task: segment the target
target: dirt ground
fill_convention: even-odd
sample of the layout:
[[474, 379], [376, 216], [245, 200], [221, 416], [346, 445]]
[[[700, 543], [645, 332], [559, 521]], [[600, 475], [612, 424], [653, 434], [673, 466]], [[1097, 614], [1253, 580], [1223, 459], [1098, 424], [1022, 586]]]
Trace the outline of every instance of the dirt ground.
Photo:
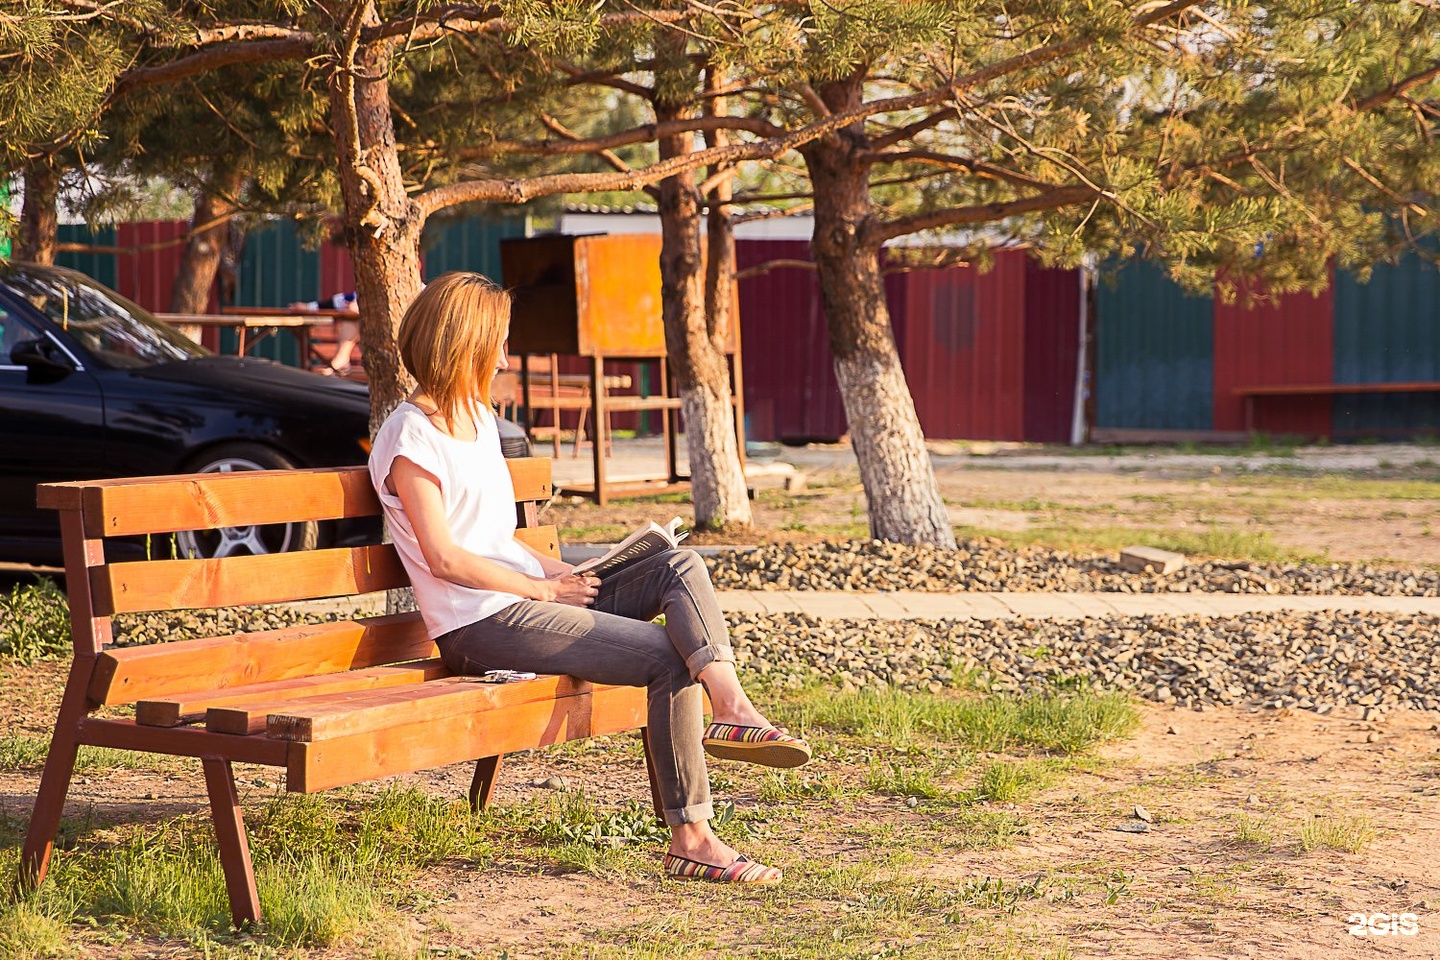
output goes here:
[[[958, 453], [954, 444], [937, 444], [931, 459], [953, 522], [974, 532], [1064, 547], [1080, 547], [1088, 540], [1107, 550], [1118, 532], [1162, 529], [1200, 533], [1211, 528], [1261, 534], [1281, 550], [1340, 561], [1370, 561], [1407, 565], [1440, 565], [1440, 452], [1426, 446], [1372, 446], [1341, 448], [1302, 448], [1291, 455], [1216, 452], [1204, 455], [1138, 450], [1110, 455], [1082, 455], [1060, 448], [985, 449], [986, 454]], [[851, 450], [844, 445], [780, 448], [760, 463], [791, 465], [804, 481], [799, 491], [787, 492], [776, 478], [760, 481], [753, 505], [758, 533], [697, 535], [696, 543], [750, 543], [758, 539], [811, 541], [833, 536], [866, 537], [863, 489]], [[672, 511], [689, 520], [688, 506], [679, 495], [672, 504], [648, 499], [622, 500], [602, 508], [576, 497], [553, 505], [548, 513], [569, 542], [607, 542], [649, 519]]]
[[[957, 954], [999, 931], [1039, 944], [1062, 944], [1074, 957], [1177, 958], [1261, 958], [1440, 957], [1440, 714], [1400, 711], [1367, 720], [1351, 709], [1324, 716], [1305, 711], [1181, 710], [1141, 702], [1142, 726], [1133, 738], [1102, 748], [1108, 762], [1066, 776], [1059, 784], [1010, 809], [1028, 824], [1028, 834], [999, 851], [921, 850], [905, 869], [913, 879], [958, 885], [995, 878], [1027, 895], [953, 929], [954, 943], [929, 943], [925, 955]], [[1197, 457], [1156, 463], [1142, 455], [1106, 465], [1085, 457], [1027, 466], [974, 456], [936, 456], [937, 472], [955, 521], [988, 531], [1076, 530], [1100, 538], [1105, 530], [1218, 526], [1268, 531], [1277, 545], [1341, 559], [1439, 564], [1440, 471], [1420, 449], [1414, 457], [1363, 468], [1236, 469], [1236, 458]], [[429, 906], [405, 913], [410, 932], [435, 949], [510, 957], [544, 956], [569, 943], [635, 942], [636, 932], [682, 912], [704, 911], [699, 895], [655, 879], [552, 872], [518, 858], [477, 871], [461, 863], [434, 872]], [[875, 858], [864, 823], [936, 830], [950, 814], [876, 795], [837, 813], [826, 801], [800, 801], [777, 829], [792, 844], [771, 854], [792, 878], [826, 864], [862, 864]], [[184, 760], [80, 771], [70, 794], [69, 813], [97, 825], [159, 821], [206, 806], [198, 765]], [[805, 490], [762, 489], [755, 505], [764, 537], [806, 539], [860, 531], [863, 497], [848, 451], [802, 463]], [[648, 795], [639, 754], [627, 750], [522, 754], [508, 759], [495, 802], [502, 805], [546, 795], [542, 780], [558, 774], [601, 805], [640, 801]], [[0, 710], [5, 732], [48, 736], [64, 679], [64, 664], [18, 669], [0, 661]], [[614, 531], [687, 504], [641, 500], [606, 507], [561, 502], [551, 516], [580, 539], [612, 540]], [[1301, 848], [1303, 826], [1363, 816], [1374, 837], [1360, 852]], [[0, 770], [0, 818], [28, 819], [39, 770]], [[463, 797], [470, 770], [454, 766], [407, 779], [441, 796]], [[86, 942], [95, 957], [185, 954], [183, 945], [133, 940], [119, 946]], [[279, 790], [276, 771], [246, 766], [236, 773], [248, 805]], [[843, 955], [896, 955], [879, 943], [843, 945]], [[1147, 833], [1122, 832], [1139, 805], [1152, 817]], [[741, 806], [758, 803], [742, 777], [729, 792]], [[813, 907], [840, 922], [847, 906], [832, 901]], [[316, 956], [349, 956], [344, 946]], [[1413, 914], [1413, 935], [1398, 925]]]
[[[1000, 851], [919, 850], [905, 869], [911, 878], [945, 884], [974, 883], [986, 877], [1033, 891], [1008, 909], [974, 910], [973, 930], [955, 928], [954, 947], [998, 936], [1067, 947], [1073, 957], [1178, 958], [1261, 958], [1440, 957], [1440, 735], [1435, 714], [1403, 711], [1366, 721], [1354, 710], [1324, 717], [1304, 711], [1182, 710], [1141, 703], [1142, 726], [1134, 737], [1101, 749], [1108, 760], [1011, 809], [1028, 824], [1028, 835]], [[516, 858], [477, 871], [464, 864], [439, 869], [429, 879], [431, 907], [406, 914], [410, 935], [441, 951], [475, 950], [479, 956], [538, 957], [575, 942], [633, 942], [636, 929], [698, 900], [658, 880], [550, 872]], [[896, 798], [875, 796], [837, 811], [824, 801], [801, 803], [778, 827], [789, 843], [777, 860], [800, 883], [807, 869], [862, 863], [875, 856], [866, 833], [879, 820], [919, 830], [946, 812], [908, 809]], [[69, 812], [103, 830], [111, 824], [157, 821], [205, 808], [203, 784], [190, 760], [166, 766], [81, 772], [71, 792]], [[644, 769], [635, 751], [521, 754], [509, 759], [495, 802], [505, 804], [546, 794], [541, 780], [558, 774], [601, 805], [645, 798]], [[0, 705], [23, 730], [44, 728], [59, 694], [59, 672], [46, 668], [18, 683], [14, 674], [0, 678]], [[1375, 837], [1362, 853], [1300, 849], [1299, 832], [1306, 819], [1358, 816], [1366, 817]], [[0, 816], [26, 818], [39, 771], [0, 772]], [[460, 765], [405, 779], [441, 796], [462, 796], [470, 770]], [[185, 954], [182, 945], [132, 940], [120, 945], [86, 944], [94, 957]], [[246, 766], [236, 773], [247, 804], [279, 790], [273, 770]], [[1153, 821], [1145, 834], [1120, 832], [1142, 805]], [[1387, 924], [1413, 914], [1414, 935], [1392, 932]], [[1241, 838], [1242, 816], [1268, 838]], [[818, 903], [813, 909], [843, 918], [844, 904]], [[730, 790], [738, 804], [755, 804], [742, 785]], [[946, 955], [947, 943], [931, 941], [924, 955]], [[846, 943], [844, 953], [865, 955], [865, 944]], [[347, 956], [349, 948], [334, 948], [324, 956]]]

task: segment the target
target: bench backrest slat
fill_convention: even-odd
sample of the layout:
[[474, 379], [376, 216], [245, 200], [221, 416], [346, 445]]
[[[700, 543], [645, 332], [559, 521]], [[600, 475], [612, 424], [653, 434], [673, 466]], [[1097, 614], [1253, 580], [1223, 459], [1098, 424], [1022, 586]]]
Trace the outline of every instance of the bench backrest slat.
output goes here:
[[[111, 563], [91, 570], [91, 586], [98, 615], [168, 609], [195, 609], [237, 605], [275, 603], [363, 594], [409, 586], [409, 580], [394, 545], [384, 544], [358, 547], [200, 560], [158, 560]], [[543, 553], [558, 557], [558, 534], [554, 526], [517, 529], [517, 537]]]
[[90, 685], [89, 699], [96, 704], [123, 704], [198, 689], [222, 689], [420, 659], [437, 655], [435, 644], [428, 638], [417, 612], [356, 620], [304, 625], [268, 631], [107, 650], [99, 655]]
[[[83, 510], [85, 535], [92, 538], [148, 534], [163, 534], [188, 530], [378, 515], [380, 507], [364, 467], [289, 471], [257, 471], [150, 478], [136, 478], [41, 485], [36, 501], [42, 508]], [[517, 501], [547, 501], [552, 493], [548, 460], [525, 459], [507, 461]]]
[[285, 602], [360, 594], [408, 586], [409, 581], [394, 545], [384, 544], [359, 547], [197, 560], [165, 560], [113, 563], [92, 569], [91, 580], [96, 612], [103, 615], [156, 610], [212, 608], [226, 606]]

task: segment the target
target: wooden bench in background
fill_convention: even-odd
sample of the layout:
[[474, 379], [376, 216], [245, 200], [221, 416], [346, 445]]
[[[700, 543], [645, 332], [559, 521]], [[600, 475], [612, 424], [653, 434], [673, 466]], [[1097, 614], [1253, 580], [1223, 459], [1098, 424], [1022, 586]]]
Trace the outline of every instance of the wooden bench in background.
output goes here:
[[[260, 906], [231, 765], [236, 761], [282, 767], [287, 791], [305, 793], [457, 762], [476, 761], [469, 799], [477, 810], [490, 801], [504, 753], [637, 729], [645, 735], [646, 697], [643, 688], [599, 686], [559, 675], [499, 686], [453, 675], [445, 668], [417, 613], [370, 617], [227, 636], [193, 637], [145, 646], [115, 646], [112, 624], [114, 614], [355, 596], [409, 585], [397, 552], [387, 544], [258, 556], [106, 563], [103, 539], [195, 529], [376, 515], [381, 510], [364, 467], [161, 477], [43, 485], [38, 502], [61, 513], [75, 654], [21, 859], [22, 884], [43, 881], [80, 744], [200, 758], [234, 921], [258, 921]], [[521, 539], [552, 556], [559, 555], [556, 529], [538, 524], [538, 506], [552, 494], [549, 460], [510, 460]], [[96, 712], [134, 703], [134, 719]]]
[[1376, 382], [1371, 383], [1314, 384], [1304, 385], [1269, 385], [1240, 387], [1233, 390], [1234, 395], [1243, 398], [1244, 406], [1245, 429], [1248, 434], [1256, 430], [1256, 407], [1259, 400], [1265, 397], [1300, 397], [1368, 394], [1440, 392], [1440, 382]]

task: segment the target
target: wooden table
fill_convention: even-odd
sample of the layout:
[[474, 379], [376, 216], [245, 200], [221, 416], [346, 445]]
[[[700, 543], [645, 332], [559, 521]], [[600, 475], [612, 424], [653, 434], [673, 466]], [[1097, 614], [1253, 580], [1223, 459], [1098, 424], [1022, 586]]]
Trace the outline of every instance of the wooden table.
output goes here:
[[187, 336], [199, 343], [202, 331], [207, 328], [235, 330], [237, 337], [236, 356], [245, 356], [252, 347], [283, 329], [291, 333], [297, 341], [302, 366], [309, 368], [311, 328], [333, 326], [335, 311], [298, 314], [289, 311], [261, 312], [264, 308], [247, 308], [246, 313], [220, 314], [155, 314], [157, 319], [176, 327]]

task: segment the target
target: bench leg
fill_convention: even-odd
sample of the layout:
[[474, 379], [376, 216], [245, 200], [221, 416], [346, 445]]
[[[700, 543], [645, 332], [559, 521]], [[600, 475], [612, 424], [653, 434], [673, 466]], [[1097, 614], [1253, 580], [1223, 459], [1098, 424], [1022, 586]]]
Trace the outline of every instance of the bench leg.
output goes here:
[[469, 792], [469, 800], [472, 811], [479, 812], [487, 808], [492, 799], [503, 758], [502, 754], [477, 760], [475, 770]]
[[93, 658], [77, 658], [73, 663], [44, 768], [21, 858], [19, 881], [21, 890], [32, 889], [42, 882], [48, 870], [55, 838], [72, 778], [79, 745], [79, 728], [86, 714], [88, 681], [93, 667]]
[[20, 889], [29, 890], [41, 883], [47, 873], [55, 839], [72, 776], [79, 745], [73, 736], [64, 738], [57, 729], [47, 756], [23, 850], [20, 868]]
[[664, 806], [660, 795], [658, 778], [652, 758], [652, 751], [648, 727], [641, 727], [640, 733], [645, 756], [647, 772], [649, 780], [653, 807], [656, 816], [664, 824]]
[[231, 763], [221, 758], [205, 757], [202, 762], [223, 871], [235, 927], [259, 922], [261, 911], [242, 813], [235, 788]]

